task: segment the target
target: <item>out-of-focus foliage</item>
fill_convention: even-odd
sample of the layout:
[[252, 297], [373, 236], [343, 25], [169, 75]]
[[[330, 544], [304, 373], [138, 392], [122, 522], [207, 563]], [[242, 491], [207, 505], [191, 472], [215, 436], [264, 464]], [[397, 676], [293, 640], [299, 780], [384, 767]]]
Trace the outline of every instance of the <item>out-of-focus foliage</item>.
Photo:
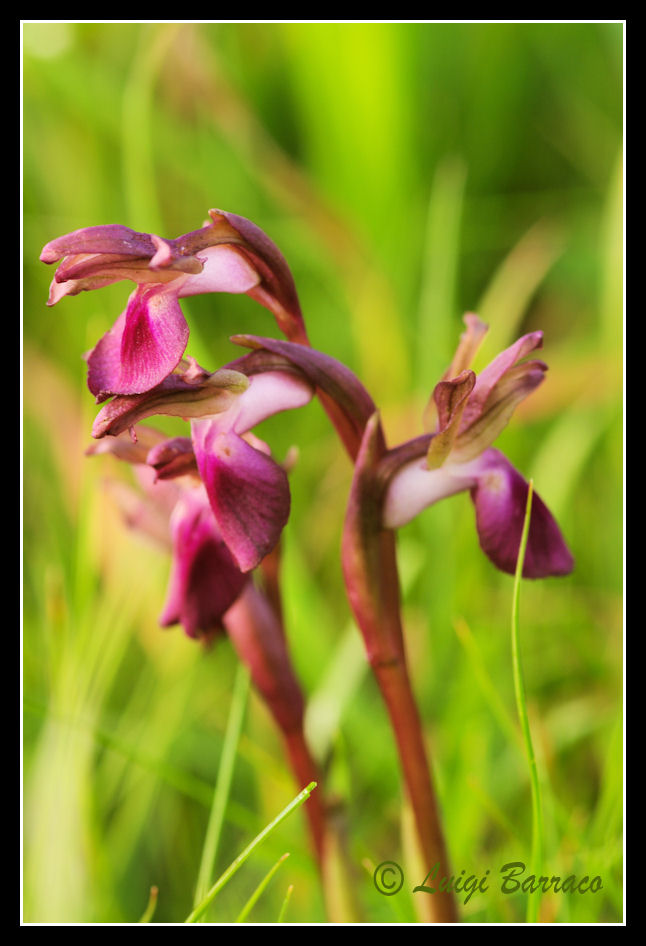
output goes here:
[[[555, 512], [578, 563], [570, 578], [523, 584], [521, 595], [521, 636], [533, 731], [545, 784], [546, 872], [603, 877], [602, 892], [542, 897], [543, 921], [616, 922], [622, 917], [622, 470], [621, 466], [622, 200], [622, 24], [24, 23], [24, 897], [27, 922], [132, 922], [142, 916], [151, 884], [160, 887], [155, 920], [175, 922], [189, 914], [235, 674], [235, 657], [225, 639], [206, 653], [180, 633], [157, 628], [168, 571], [166, 555], [123, 528], [108, 485], [129, 473], [107, 458], [84, 458], [94, 409], [81, 357], [122, 311], [129, 290], [121, 284], [44, 307], [52, 271], [37, 260], [44, 242], [79, 227], [115, 222], [171, 238], [201, 225], [210, 206], [232, 211], [256, 221], [282, 249], [293, 271], [313, 345], [344, 361], [361, 377], [379, 404], [391, 443], [421, 433], [421, 411], [457, 340], [464, 310], [476, 311], [492, 326], [480, 364], [525, 330], [544, 329], [548, 380], [517, 414], [498, 442]], [[398, 535], [405, 619], [413, 680], [431, 746], [454, 871], [490, 875], [490, 891], [472, 897], [462, 911], [464, 922], [516, 922], [524, 917], [524, 897], [500, 894], [497, 872], [508, 861], [528, 861], [531, 818], [526, 764], [516, 742], [509, 637], [511, 578], [497, 573], [479, 551], [470, 500], [464, 494], [428, 511]], [[292, 515], [284, 537], [283, 578], [287, 627], [296, 666], [310, 702], [308, 726], [325, 770], [345, 848], [346, 890], [355, 918], [370, 922], [415, 920], [418, 876], [407, 869], [408, 832], [392, 735], [349, 617], [337, 554], [351, 470], [318, 403], [266, 422], [262, 432], [278, 457], [297, 444], [301, 458], [291, 475]], [[277, 734], [261, 701], [251, 697], [216, 867], [222, 869], [295, 793]], [[274, 923], [290, 883], [294, 885], [286, 921], [326, 921], [301, 812], [297, 812], [221, 893], [210, 919], [233, 921], [264, 874], [285, 850], [292, 854], [249, 917]], [[189, 352], [212, 371], [240, 353], [227, 340], [232, 333], [278, 334], [270, 315], [249, 298], [221, 295], [183, 301], [192, 332]], [[369, 868], [385, 859], [406, 864], [405, 888], [395, 898], [378, 895]]]

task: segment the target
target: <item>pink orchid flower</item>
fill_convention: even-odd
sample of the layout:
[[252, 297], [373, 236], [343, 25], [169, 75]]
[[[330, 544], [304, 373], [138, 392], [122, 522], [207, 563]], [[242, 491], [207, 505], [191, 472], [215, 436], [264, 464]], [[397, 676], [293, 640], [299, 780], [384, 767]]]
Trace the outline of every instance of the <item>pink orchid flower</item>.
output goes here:
[[245, 573], [255, 568], [276, 544], [289, 516], [290, 495], [286, 472], [271, 456], [269, 447], [252, 434], [252, 428], [275, 413], [306, 405], [313, 396], [314, 388], [303, 375], [284, 367], [253, 374], [249, 377], [239, 371], [226, 369], [210, 374], [192, 362], [183, 372], [171, 375], [154, 388], [142, 394], [116, 397], [102, 408], [94, 422], [93, 437], [116, 436], [129, 429], [136, 438], [135, 424], [154, 414], [181, 416], [191, 420], [191, 438], [181, 437], [162, 442], [151, 449], [146, 462], [157, 470], [158, 477], [165, 479], [193, 471], [199, 474], [219, 532], [241, 571]]
[[88, 355], [88, 386], [99, 402], [114, 394], [138, 394], [152, 389], [175, 370], [186, 348], [190, 332], [178, 301], [182, 297], [213, 292], [246, 293], [273, 312], [280, 328], [291, 340], [308, 343], [295, 285], [287, 263], [275, 244], [250, 220], [224, 211], [210, 210], [210, 221], [202, 228], [171, 240], [136, 232], [118, 224], [84, 228], [54, 239], [43, 248], [40, 259], [48, 265], [59, 261], [47, 303], [52, 306], [65, 296], [100, 288], [127, 278], [137, 284], [125, 310], [111, 328]]
[[[383, 504], [383, 526], [394, 529], [403, 526], [424, 509], [442, 499], [462, 491], [469, 491], [475, 507], [477, 532], [482, 550], [500, 570], [511, 574], [515, 570], [529, 485], [506, 457], [491, 445], [508, 422], [516, 406], [542, 383], [548, 366], [538, 359], [523, 360], [542, 344], [542, 332], [535, 332], [525, 335], [503, 352], [477, 376], [468, 367], [487, 328], [475, 315], [465, 316], [467, 328], [447, 376], [435, 388], [424, 418], [430, 433], [392, 450], [383, 462], [383, 468], [390, 471]], [[539, 496], [534, 494], [523, 576], [529, 578], [566, 575], [573, 569], [573, 560], [555, 520]]]

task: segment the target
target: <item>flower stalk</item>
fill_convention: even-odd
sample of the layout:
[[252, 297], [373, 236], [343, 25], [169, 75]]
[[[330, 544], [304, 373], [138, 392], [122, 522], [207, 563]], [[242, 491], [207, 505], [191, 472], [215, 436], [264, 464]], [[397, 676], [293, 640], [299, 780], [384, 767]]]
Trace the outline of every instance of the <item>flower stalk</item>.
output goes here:
[[[342, 560], [350, 604], [364, 639], [367, 656], [387, 709], [395, 738], [406, 789], [413, 810], [419, 849], [428, 868], [437, 863], [446, 876], [450, 874], [448, 853], [441, 823], [440, 807], [435, 794], [422, 726], [408, 673], [402, 624], [394, 531], [382, 528], [383, 486], [375, 472], [386, 451], [383, 433], [378, 415], [374, 414], [367, 424], [358, 457], [343, 531]], [[431, 921], [441, 923], [457, 922], [458, 916], [453, 892], [439, 891], [424, 902]]]

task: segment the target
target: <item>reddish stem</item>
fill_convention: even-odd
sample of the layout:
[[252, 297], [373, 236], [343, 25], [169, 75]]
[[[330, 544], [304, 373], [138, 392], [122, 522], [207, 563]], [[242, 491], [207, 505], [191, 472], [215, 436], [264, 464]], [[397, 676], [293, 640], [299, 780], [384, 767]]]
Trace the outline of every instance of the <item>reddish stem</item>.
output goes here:
[[[395, 736], [407, 791], [414, 813], [418, 839], [427, 873], [438, 863], [437, 877], [450, 876], [450, 865], [440, 820], [440, 814], [431, 776], [421, 723], [404, 659], [383, 664], [373, 660], [372, 667], [389, 714]], [[437, 889], [433, 895], [424, 894], [424, 903], [433, 922], [444, 923], [458, 922], [457, 910], [453, 894]]]
[[285, 743], [293, 773], [300, 788], [304, 787], [312, 781], [316, 781], [319, 787], [318, 791], [313, 792], [305, 803], [304, 808], [309, 823], [311, 837], [319, 867], [323, 869], [325, 851], [326, 819], [321, 782], [321, 774], [308, 748], [302, 726], [297, 730], [284, 734]]

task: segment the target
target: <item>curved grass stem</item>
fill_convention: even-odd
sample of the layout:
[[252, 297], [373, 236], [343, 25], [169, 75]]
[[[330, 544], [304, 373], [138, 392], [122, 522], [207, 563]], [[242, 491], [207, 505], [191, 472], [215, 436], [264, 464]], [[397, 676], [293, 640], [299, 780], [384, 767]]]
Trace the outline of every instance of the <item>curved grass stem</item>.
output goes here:
[[[520, 586], [530, 523], [533, 492], [533, 480], [530, 480], [524, 522], [515, 575], [512, 602], [511, 630], [513, 673], [517, 708], [529, 769], [532, 805], [532, 873], [537, 879], [541, 875], [544, 845], [541, 792], [537, 764], [531, 735], [524, 680], [520, 656], [519, 627], [518, 615]], [[534, 893], [529, 893], [528, 898], [526, 920], [529, 924], [537, 922], [540, 899], [540, 888]]]
[[251, 854], [290, 814], [304, 803], [316, 787], [316, 782], [312, 782], [301, 791], [279, 814], [276, 818], [264, 828], [229, 866], [210, 889], [203, 899], [186, 918], [185, 923], [195, 923], [204, 913], [217, 894], [234, 875], [245, 862]]

